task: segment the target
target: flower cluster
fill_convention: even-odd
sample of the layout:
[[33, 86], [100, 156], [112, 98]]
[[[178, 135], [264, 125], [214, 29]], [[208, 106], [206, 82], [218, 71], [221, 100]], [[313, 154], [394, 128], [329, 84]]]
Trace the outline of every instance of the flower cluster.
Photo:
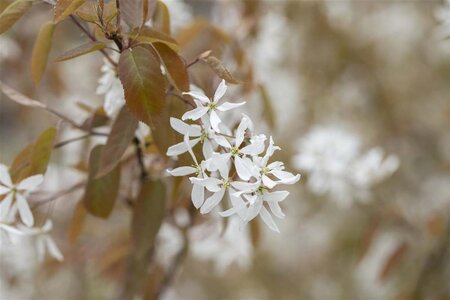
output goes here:
[[[32, 227], [34, 224], [34, 218], [27, 200], [28, 193], [36, 190], [39, 185], [43, 182], [43, 175], [34, 175], [24, 179], [15, 185], [12, 180], [7, 166], [0, 164], [0, 195], [3, 199], [0, 200], [0, 233], [4, 232], [9, 239], [13, 236], [24, 236], [31, 237], [35, 239], [38, 258], [41, 262], [47, 249], [50, 255], [59, 260], [63, 260], [63, 256], [51, 237], [48, 234], [52, 228], [52, 222], [48, 219], [42, 228]], [[17, 224], [16, 219], [17, 214], [23, 224]]]
[[394, 154], [384, 158], [384, 152], [381, 148], [377, 147], [370, 149], [367, 153], [362, 153], [360, 137], [342, 128], [327, 126], [316, 126], [299, 142], [299, 152], [294, 159], [293, 163], [300, 169], [309, 173], [307, 184], [309, 189], [315, 194], [320, 195], [327, 195], [334, 200], [340, 205], [347, 207], [351, 205], [354, 200], [366, 201], [370, 199], [370, 189], [396, 171], [399, 165], [399, 160]]
[[[288, 191], [273, 191], [279, 184], [294, 184], [300, 179], [300, 175], [295, 175], [284, 170], [284, 163], [277, 161], [269, 163], [270, 158], [279, 147], [275, 146], [271, 136], [266, 149], [267, 137], [263, 134], [254, 134], [252, 121], [244, 113], [236, 130], [232, 131], [222, 121], [220, 114], [241, 106], [246, 102], [236, 103], [220, 102], [227, 89], [226, 83], [223, 79], [211, 100], [200, 91], [191, 91], [185, 94], [191, 96], [197, 107], [182, 116], [182, 120], [171, 118], [170, 122], [173, 129], [184, 136], [183, 142], [170, 147], [167, 152], [167, 156], [176, 156], [188, 151], [193, 160], [193, 166], [183, 166], [167, 171], [173, 176], [179, 176], [196, 175], [189, 178], [193, 186], [191, 195], [194, 206], [203, 214], [209, 213], [219, 205], [226, 194], [229, 196], [230, 208], [218, 213], [225, 218], [237, 214], [244, 225], [259, 215], [271, 230], [279, 231], [273, 219], [272, 214], [279, 218], [285, 217], [278, 203], [282, 201], [289, 195]], [[201, 143], [203, 159], [199, 162], [192, 148]], [[196, 121], [196, 123], [185, 123], [186, 120]]]

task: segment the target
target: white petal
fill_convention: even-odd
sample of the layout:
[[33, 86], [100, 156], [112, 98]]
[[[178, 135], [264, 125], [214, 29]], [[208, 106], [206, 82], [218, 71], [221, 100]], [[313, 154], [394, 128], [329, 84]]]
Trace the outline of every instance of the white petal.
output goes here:
[[260, 215], [265, 224], [271, 229], [277, 232], [280, 232], [277, 226], [272, 217], [265, 207], [262, 207], [260, 213]]
[[247, 181], [249, 180], [252, 175], [251, 170], [251, 162], [247, 159], [242, 159], [241, 157], [237, 156], [235, 156], [234, 159], [234, 164], [238, 175], [242, 180]]
[[194, 99], [198, 100], [204, 104], [208, 104], [210, 101], [210, 99], [205, 95], [199, 92], [193, 91], [189, 91], [191, 92], [184, 92], [183, 95], [189, 95], [193, 97]]
[[245, 117], [243, 117], [240, 122], [238, 127], [236, 131], [236, 135], [235, 146], [238, 147], [241, 145], [244, 139], [246, 129], [248, 128], [249, 121], [250, 120]]
[[211, 192], [217, 192], [222, 189], [218, 186], [222, 183], [222, 181], [216, 178], [208, 177], [210, 178], [201, 178], [191, 177], [190, 179], [191, 183], [195, 185], [199, 185], [203, 187], [205, 187]]
[[253, 183], [238, 181], [233, 181], [232, 183], [231, 181], [231, 186], [232, 186], [238, 190], [240, 191], [247, 192], [252, 192], [256, 190], [259, 187], [260, 183], [259, 181]]
[[32, 227], [34, 223], [34, 219], [27, 201], [21, 194], [17, 193], [16, 193], [15, 197], [20, 217], [24, 224], [28, 226], [28, 227]]
[[212, 157], [212, 156], [214, 152], [214, 148], [212, 144], [209, 139], [205, 139], [203, 142], [202, 148], [202, 152], [204, 157], [206, 160]]
[[191, 148], [195, 146], [200, 140], [200, 138], [196, 138], [196, 139], [189, 140], [188, 144], [183, 141], [168, 148], [166, 155], [169, 156], [176, 156], [184, 153], [188, 151], [189, 147]]
[[12, 226], [0, 223], [0, 229], [2, 229], [8, 232], [9, 233], [19, 235], [23, 235], [23, 232], [16, 228]]
[[183, 120], [191, 119], [192, 120], [196, 120], [200, 118], [208, 112], [208, 107], [198, 107], [194, 109], [183, 114], [182, 119]]
[[44, 260], [45, 254], [45, 242], [43, 238], [41, 237], [40, 237], [36, 239], [36, 252], [38, 257], [38, 261], [41, 262]]
[[294, 175], [292, 173], [280, 170], [274, 170], [270, 172], [276, 176], [276, 177], [280, 179], [280, 183], [287, 184], [293, 184], [299, 181], [300, 177], [300, 174]]
[[217, 110], [222, 111], [222, 112], [230, 110], [241, 106], [245, 104], [247, 102], [243, 101], [245, 102], [235, 103], [225, 102], [217, 107]]
[[226, 137], [220, 135], [216, 135], [214, 138], [215, 142], [221, 146], [226, 148], [229, 149], [232, 147], [228, 140], [227, 141]]
[[226, 92], [227, 88], [227, 86], [225, 80], [222, 79], [222, 80], [216, 90], [213, 99], [213, 101], [216, 103], [221, 99]]
[[219, 215], [223, 217], [229, 217], [237, 213], [236, 212], [236, 211], [234, 207], [233, 207], [229, 209], [221, 212], [218, 212]]
[[248, 222], [255, 218], [260, 212], [263, 202], [259, 198], [254, 204], [249, 206], [245, 219], [246, 222]]
[[45, 242], [50, 255], [59, 261], [63, 261], [64, 258], [61, 252], [53, 240], [50, 236], [45, 236]]
[[267, 202], [272, 212], [276, 217], [280, 218], [284, 218], [285, 216], [285, 214], [283, 213], [279, 204], [279, 202], [271, 201], [269, 201]]
[[211, 126], [215, 132], [220, 133], [219, 125], [221, 122], [220, 118], [219, 117], [215, 111], [216, 110], [212, 110], [210, 113], [210, 120]]
[[205, 203], [203, 205], [200, 210], [200, 213], [205, 214], [210, 212], [214, 207], [218, 205], [223, 198], [225, 191], [225, 189], [221, 189], [221, 190], [213, 194], [213, 195], [206, 199]]
[[12, 181], [10, 176], [8, 167], [6, 165], [0, 164], [0, 183], [8, 187], [12, 187], [13, 186]]
[[52, 230], [53, 226], [52, 220], [48, 219], [47, 219], [44, 225], [41, 229], [41, 231], [48, 233], [49, 232]]
[[266, 193], [263, 196], [263, 197], [265, 201], [271, 202], [271, 201], [275, 202], [279, 202], [284, 200], [289, 194], [289, 192], [285, 191], [274, 191], [276, 192]]
[[170, 120], [170, 124], [173, 129], [183, 135], [184, 135], [188, 134], [189, 136], [196, 137], [201, 135], [201, 127], [198, 125], [194, 125], [196, 124], [191, 125], [187, 124], [180, 120], [176, 118], [171, 117]]
[[0, 222], [5, 221], [5, 219], [7, 218], [9, 211], [10, 213], [11, 206], [13, 199], [13, 195], [14, 194], [10, 193], [0, 202]]
[[234, 195], [235, 191], [230, 188], [229, 190], [229, 194], [232, 205], [232, 206], [235, 210], [235, 211], [239, 216], [241, 219], [245, 219], [245, 218], [247, 211], [247, 206], [242, 198]]
[[39, 174], [40, 175], [35, 175], [27, 178], [23, 180], [17, 185], [17, 189], [20, 190], [32, 191], [36, 189], [43, 181], [44, 179], [43, 175]]
[[267, 188], [271, 189], [277, 185], [277, 182], [274, 181], [267, 176], [265, 175], [263, 175], [262, 178], [262, 180], [264, 184]]
[[204, 201], [204, 187], [199, 185], [194, 184], [192, 188], [191, 197], [194, 207], [198, 209], [199, 208], [200, 208]]
[[167, 170], [168, 173], [173, 176], [184, 176], [195, 173], [197, 170], [197, 169], [193, 167], [184, 166], [182, 167], [176, 168], [171, 170]]
[[3, 186], [0, 185], [0, 195], [3, 195], [11, 192], [11, 188], [10, 188]]

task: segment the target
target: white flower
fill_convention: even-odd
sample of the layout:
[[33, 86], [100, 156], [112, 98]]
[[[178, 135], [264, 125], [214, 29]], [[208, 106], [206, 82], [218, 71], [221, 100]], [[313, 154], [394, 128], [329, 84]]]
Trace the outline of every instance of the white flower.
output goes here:
[[13, 225], [13, 223], [15, 219], [15, 214], [11, 209], [9, 212], [6, 210], [0, 210], [0, 242], [1, 240], [1, 234], [5, 234], [8, 239], [11, 240], [12, 235], [22, 235], [23, 233]]
[[40, 228], [33, 228], [21, 227], [21, 231], [27, 236], [33, 237], [35, 242], [36, 251], [39, 261], [42, 262], [47, 251], [51, 256], [61, 262], [64, 258], [61, 252], [49, 234], [53, 227], [52, 220], [47, 220], [44, 225]]
[[26, 194], [35, 190], [43, 181], [43, 175], [35, 175], [24, 179], [17, 184], [13, 184], [7, 166], [0, 164], [0, 195], [5, 195], [4, 199], [0, 203], [0, 215], [8, 214], [10, 210], [18, 209], [20, 217], [24, 224], [30, 227], [34, 225], [34, 219], [28, 203], [25, 196]]
[[96, 93], [100, 95], [104, 95], [104, 103], [103, 107], [106, 113], [110, 117], [115, 116], [125, 103], [125, 99], [123, 87], [118, 77], [114, 66], [112, 66], [106, 59], [101, 69], [103, 74], [98, 81], [98, 85]]
[[1, 35], [0, 38], [0, 62], [7, 61], [7, 60], [19, 58], [21, 54], [21, 49], [16, 41], [5, 35]]
[[335, 126], [331, 127], [315, 127], [300, 141], [299, 148], [299, 153], [294, 159], [294, 163], [298, 168], [308, 172], [308, 188], [314, 193], [318, 195], [324, 195], [326, 194], [340, 205], [347, 207], [353, 203], [353, 200], [366, 201], [370, 198], [370, 188], [383, 180], [389, 176], [398, 168], [399, 162], [397, 156], [390, 156], [383, 160], [383, 151], [379, 148], [374, 148], [366, 153], [362, 153], [360, 138], [356, 135], [341, 128]]
[[195, 121], [206, 115], [208, 115], [211, 126], [216, 132], [221, 133], [219, 126], [221, 120], [216, 111], [218, 110], [223, 112], [243, 105], [246, 102], [236, 103], [225, 102], [219, 106], [218, 104], [219, 100], [223, 97], [227, 89], [226, 85], [225, 80], [222, 80], [215, 92], [214, 96], [212, 100], [205, 96], [204, 94], [197, 91], [191, 91], [183, 94], [189, 95], [193, 97], [196, 104], [197, 108], [187, 112], [182, 116], [182, 120], [190, 119]]

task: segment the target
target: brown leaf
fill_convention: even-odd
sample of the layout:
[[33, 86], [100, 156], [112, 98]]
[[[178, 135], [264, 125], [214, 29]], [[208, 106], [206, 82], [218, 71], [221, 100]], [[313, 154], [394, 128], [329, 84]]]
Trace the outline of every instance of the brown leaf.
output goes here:
[[82, 5], [87, 1], [85, 0], [58, 0], [55, 6], [54, 17], [54, 22], [57, 23], [61, 21], [73, 13]]
[[32, 6], [32, 1], [24, 0], [17, 0], [12, 3], [6, 7], [0, 15], [0, 34], [4, 33], [7, 30], [15, 24]]
[[7, 85], [0, 81], [0, 87], [1, 91], [13, 101], [19, 104], [30, 107], [47, 109], [46, 105], [36, 100], [29, 98], [26, 96], [13, 89]]
[[385, 280], [387, 277], [395, 268], [400, 262], [406, 253], [408, 249], [408, 246], [406, 242], [402, 242], [391, 254], [385, 263], [381, 273], [379, 276], [380, 281], [381, 280]]
[[154, 46], [158, 53], [161, 59], [170, 78], [171, 82], [176, 88], [180, 92], [188, 92], [190, 87], [189, 82], [189, 77], [184, 63], [180, 56], [167, 45], [162, 43], [154, 43]]
[[218, 76], [223, 79], [228, 83], [233, 84], [239, 84], [240, 82], [232, 76], [232, 75], [219, 59], [213, 56], [209, 56], [206, 58], [202, 60], [206, 63], [207, 63], [216, 74]]
[[32, 59], [31, 63], [32, 75], [33, 81], [37, 84], [39, 83], [46, 68], [48, 58], [52, 43], [52, 37], [55, 27], [55, 23], [51, 22], [47, 22], [42, 26], [35, 42], [32, 54]]
[[131, 142], [138, 126], [138, 122], [134, 116], [128, 111], [127, 107], [123, 107], [119, 113], [112, 127], [105, 146], [104, 147], [101, 156], [99, 169], [97, 177], [101, 177], [108, 173], [116, 167], [128, 146]]
[[156, 4], [156, 0], [148, 0], [147, 8], [147, 12], [143, 14], [144, 0], [120, 0], [120, 8], [121, 18], [125, 24], [130, 30], [140, 26], [148, 20], [150, 16], [152, 16], [155, 9]]
[[135, 30], [129, 33], [128, 35], [129, 37], [134, 39], [139, 42], [146, 43], [154, 43], [158, 42], [163, 43], [170, 47], [173, 50], [177, 52], [179, 51], [179, 46], [176, 40], [174, 39], [170, 36], [160, 31], [145, 27], [140, 30]]
[[45, 173], [49, 162], [57, 132], [55, 128], [51, 127], [42, 132], [41, 134], [35, 142], [29, 145], [18, 154], [11, 165], [11, 173], [15, 181], [19, 181], [30, 176]]
[[55, 60], [59, 62], [69, 60], [78, 57], [107, 47], [108, 46], [104, 43], [99, 41], [94, 41], [96, 42], [89, 42], [67, 51], [61, 55]]
[[120, 56], [118, 68], [118, 74], [124, 88], [126, 104], [129, 109], [137, 118], [154, 129], [154, 117], [159, 115], [163, 111], [165, 104], [165, 83], [164, 78], [161, 72], [159, 59], [152, 49], [142, 46], [127, 49], [122, 52]]
[[89, 162], [89, 171], [88, 180], [83, 200], [86, 210], [93, 215], [102, 218], [107, 218], [111, 214], [118, 194], [120, 181], [120, 165], [118, 165], [108, 174], [99, 178], [96, 178], [98, 171], [100, 159], [104, 146], [102, 145], [96, 145], [91, 151]]
[[73, 246], [76, 242], [82, 231], [85, 220], [86, 214], [86, 209], [85, 209], [83, 201], [79, 201], [77, 204], [73, 213], [73, 216], [70, 222], [68, 232], [68, 237], [69, 243]]
[[171, 31], [171, 25], [170, 14], [169, 10], [167, 6], [163, 1], [159, 0], [158, 0], [156, 6], [155, 13], [153, 17], [153, 27], [155, 27], [159, 29], [166, 34], [170, 35]]

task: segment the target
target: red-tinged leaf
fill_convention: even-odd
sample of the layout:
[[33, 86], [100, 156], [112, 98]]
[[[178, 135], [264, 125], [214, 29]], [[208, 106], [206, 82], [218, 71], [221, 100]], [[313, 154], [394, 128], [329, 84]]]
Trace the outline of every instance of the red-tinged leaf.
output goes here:
[[131, 228], [132, 244], [133, 246], [130, 255], [129, 265], [125, 283], [125, 287], [121, 298], [126, 299], [132, 299], [136, 295], [141, 295], [146, 276], [146, 270], [151, 258], [151, 251], [154, 245], [155, 240], [165, 216], [166, 196], [166, 189], [164, 183], [159, 181], [146, 182], [142, 187], [135, 204], [134, 208]]
[[207, 58], [203, 59], [204, 62], [209, 65], [212, 70], [216, 73], [216, 75], [223, 79], [228, 83], [233, 84], [239, 84], [240, 82], [239, 80], [235, 79], [225, 66], [223, 64], [220, 60], [213, 56], [208, 56]]
[[57, 132], [55, 128], [48, 128], [41, 134], [35, 142], [29, 145], [18, 154], [11, 165], [11, 173], [14, 180], [19, 181], [30, 176], [45, 173], [48, 165], [55, 140]]
[[39, 83], [46, 68], [48, 58], [52, 43], [52, 38], [55, 27], [55, 23], [51, 22], [47, 22], [42, 26], [35, 42], [32, 54], [31, 68], [33, 81], [37, 84]]
[[102, 126], [106, 125], [109, 120], [109, 118], [106, 114], [103, 108], [104, 107], [100, 107], [91, 112], [92, 115], [90, 116], [85, 120], [81, 126], [84, 130], [88, 131], [92, 129], [93, 128]]
[[81, 6], [87, 1], [85, 0], [58, 0], [56, 3], [55, 7], [54, 16], [54, 22], [57, 23], [63, 20], [67, 17], [73, 13]]
[[165, 102], [165, 83], [164, 78], [161, 72], [159, 59], [153, 50], [148, 47], [138, 46], [138, 47], [127, 49], [122, 52], [120, 56], [118, 68], [118, 74], [124, 88], [126, 104], [132, 114], [152, 128], [154, 128], [155, 123], [154, 119], [164, 110]]
[[165, 44], [159, 43], [155, 43], [154, 46], [158, 53], [161, 59], [170, 78], [171, 84], [177, 88], [179, 92], [185, 92], [189, 91], [189, 78], [184, 62], [178, 54]]
[[88, 180], [83, 199], [86, 210], [93, 215], [102, 218], [107, 218], [111, 214], [118, 194], [120, 181], [120, 165], [118, 165], [108, 174], [99, 178], [96, 178], [98, 171], [101, 154], [103, 150], [103, 145], [98, 145], [92, 149], [89, 160], [89, 171]]
[[99, 169], [97, 177], [102, 176], [108, 173], [116, 167], [134, 137], [135, 132], [138, 126], [138, 120], [128, 111], [127, 107], [123, 107], [119, 113], [113, 125], [105, 146], [104, 147], [101, 156]]
[[79, 201], [76, 206], [71, 220], [69, 226], [68, 233], [68, 237], [69, 243], [73, 246], [76, 242], [82, 231], [85, 220], [86, 214], [86, 209], [85, 209], [83, 201]]
[[[156, 0], [120, 0], [120, 6], [121, 18], [125, 24], [129, 29], [133, 29], [140, 26], [148, 20], [150, 16], [152, 16], [155, 9], [156, 4]], [[143, 14], [144, 1], [148, 1], [147, 8], [147, 12]]]
[[0, 34], [4, 33], [7, 30], [15, 24], [32, 6], [32, 1], [24, 0], [17, 0], [12, 3], [6, 7], [0, 15]]
[[388, 258], [383, 267], [383, 268], [380, 275], [379, 273], [379, 279], [384, 281], [387, 277], [395, 268], [400, 262], [406, 253], [408, 249], [408, 244], [404, 242], [399, 245], [398, 246]]
[[94, 41], [96, 42], [89, 42], [85, 44], [79, 46], [64, 53], [55, 60], [59, 62], [69, 60], [89, 53], [100, 50], [108, 46], [104, 43], [99, 41]]
[[157, 2], [157, 3], [154, 16], [153, 17], [153, 26], [159, 29], [166, 34], [170, 35], [171, 31], [171, 27], [170, 14], [169, 10], [167, 6], [163, 1], [159, 0]]
[[177, 52], [179, 51], [179, 46], [176, 40], [174, 39], [170, 36], [160, 31], [145, 27], [140, 30], [135, 30], [129, 33], [128, 36], [133, 39], [134, 39], [139, 42], [146, 43], [154, 43], [158, 42], [163, 43], [170, 47], [172, 49]]
[[13, 101], [19, 104], [30, 107], [47, 109], [46, 105], [36, 100], [30, 98], [20, 93], [7, 85], [0, 81], [0, 90]]

